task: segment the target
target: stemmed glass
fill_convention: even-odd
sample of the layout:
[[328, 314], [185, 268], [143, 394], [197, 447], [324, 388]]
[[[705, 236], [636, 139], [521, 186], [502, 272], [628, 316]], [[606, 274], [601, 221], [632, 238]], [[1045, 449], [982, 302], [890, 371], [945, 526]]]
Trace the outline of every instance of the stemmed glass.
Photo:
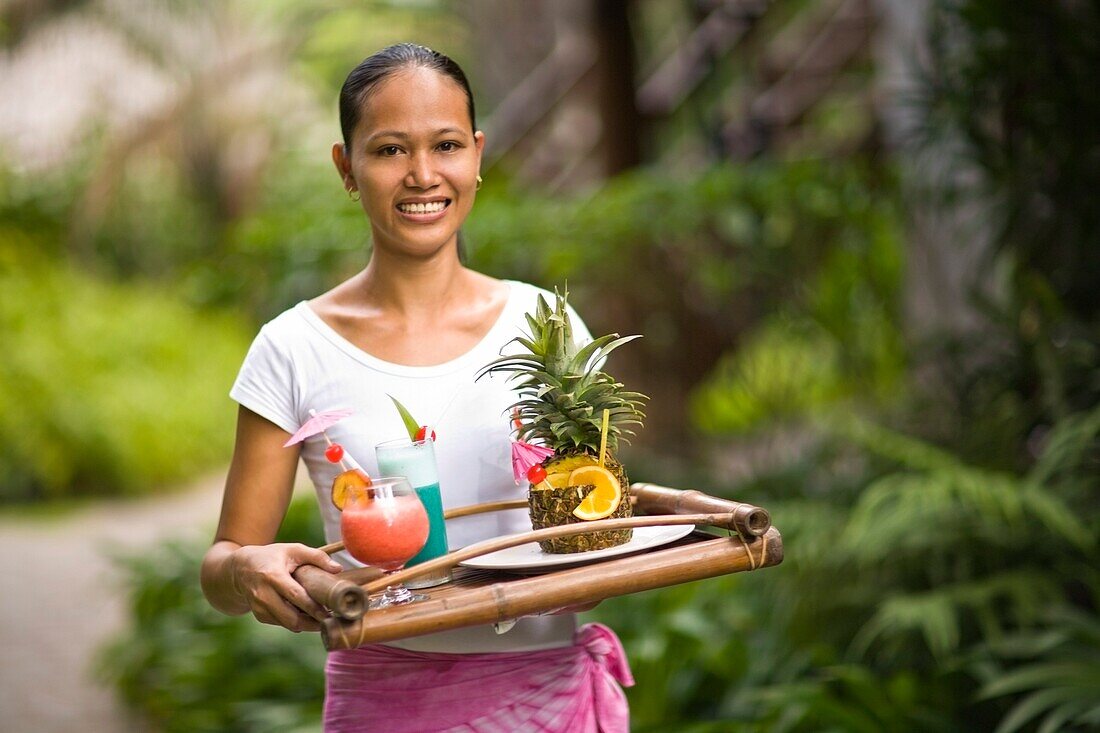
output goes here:
[[[399, 439], [380, 443], [375, 448], [380, 474], [406, 476], [426, 509], [429, 519], [429, 535], [424, 548], [409, 561], [412, 566], [446, 555], [448, 551], [446, 528], [433, 442], [429, 439], [419, 440]], [[408, 587], [416, 589], [431, 587], [451, 580], [451, 570], [443, 569], [418, 576], [408, 583]]]
[[[398, 571], [423, 548], [429, 534], [429, 520], [423, 505], [407, 479], [403, 477], [385, 477], [373, 480], [370, 486], [354, 489], [347, 498], [341, 516], [341, 532], [346, 550], [359, 562], [382, 569], [387, 575]], [[413, 593], [402, 584], [398, 583], [387, 587], [383, 594], [369, 603], [370, 608], [383, 608], [425, 599], [426, 595]]]

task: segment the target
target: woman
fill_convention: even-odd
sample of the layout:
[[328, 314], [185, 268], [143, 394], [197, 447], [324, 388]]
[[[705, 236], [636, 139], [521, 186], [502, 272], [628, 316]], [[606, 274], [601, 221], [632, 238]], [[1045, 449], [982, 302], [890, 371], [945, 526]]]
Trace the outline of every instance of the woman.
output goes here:
[[[236, 443], [216, 537], [202, 564], [202, 587], [212, 605], [227, 614], [253, 613], [258, 620], [297, 631], [316, 630], [326, 614], [293, 578], [295, 569], [308, 563], [337, 573], [342, 567], [321, 552], [299, 544], [272, 544], [290, 499], [297, 461], [301, 456], [316, 487], [328, 540], [339, 538], [339, 515], [327, 497], [337, 469], [323, 458], [324, 442], [318, 438], [292, 449], [282, 446], [313, 409], [352, 408], [355, 414], [327, 431], [371, 473], [375, 443], [402, 436], [405, 431], [388, 395], [394, 395], [437, 434], [436, 452], [445, 507], [523, 496], [511, 479], [508, 407], [516, 397], [501, 376], [474, 380], [475, 373], [525, 328], [524, 313], [532, 310], [540, 289], [518, 282], [499, 281], [462, 266], [457, 236], [476, 196], [484, 135], [476, 128], [472, 95], [462, 70], [448, 57], [420, 46], [399, 43], [368, 58], [349, 74], [339, 97], [343, 142], [333, 145], [333, 160], [350, 197], [359, 201], [371, 224], [373, 249], [366, 269], [319, 297], [299, 304], [264, 326], [250, 350], [230, 396], [240, 403]], [[434, 731], [438, 730], [627, 731], [626, 701], [617, 683], [632, 684], [618, 640], [604, 627], [590, 624], [578, 630], [572, 612], [522, 619], [505, 635], [483, 626], [329, 654], [326, 670], [325, 730]], [[530, 527], [522, 511], [471, 517], [447, 524], [451, 548]], [[590, 338], [574, 313], [577, 334]]]

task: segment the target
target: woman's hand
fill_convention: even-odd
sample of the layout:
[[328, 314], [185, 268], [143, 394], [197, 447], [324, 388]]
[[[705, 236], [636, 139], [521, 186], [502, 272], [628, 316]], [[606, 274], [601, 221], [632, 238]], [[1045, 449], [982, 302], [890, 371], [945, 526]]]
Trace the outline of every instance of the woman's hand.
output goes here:
[[292, 575], [301, 565], [314, 565], [329, 572], [340, 572], [343, 568], [322, 551], [302, 544], [278, 544], [242, 546], [229, 556], [228, 569], [234, 590], [242, 597], [257, 620], [269, 624], [282, 626], [294, 632], [319, 630], [321, 621], [328, 616], [328, 612], [309, 597], [306, 591]]
[[203, 591], [212, 606], [224, 613], [234, 615], [252, 612], [260, 622], [283, 626], [293, 631], [317, 630], [326, 612], [311, 599], [293, 574], [302, 565], [314, 565], [332, 573], [342, 569], [324, 553], [301, 544], [272, 544], [291, 499], [299, 449], [283, 448], [289, 433], [242, 406], [238, 413], [237, 441], [227, 480], [220, 521], [213, 544], [204, 557], [200, 574]]

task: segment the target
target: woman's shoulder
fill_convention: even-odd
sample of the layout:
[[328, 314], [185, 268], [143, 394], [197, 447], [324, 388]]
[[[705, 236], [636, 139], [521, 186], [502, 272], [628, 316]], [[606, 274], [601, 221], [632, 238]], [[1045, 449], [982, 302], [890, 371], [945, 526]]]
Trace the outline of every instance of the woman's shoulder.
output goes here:
[[269, 344], [278, 349], [286, 349], [298, 343], [313, 330], [311, 323], [309, 306], [307, 301], [302, 301], [286, 309], [263, 324], [260, 328], [255, 340]]
[[309, 301], [302, 300], [279, 313], [264, 323], [261, 327], [261, 332], [282, 333], [300, 331], [308, 325], [305, 312], [309, 309]]
[[537, 285], [524, 281], [512, 279], [505, 279], [501, 281], [508, 285], [514, 299], [517, 295], [521, 300], [529, 300], [534, 301], [539, 294], [548, 299], [553, 299], [553, 293]]
[[552, 308], [555, 300], [554, 292], [534, 284], [517, 280], [503, 280], [509, 287], [509, 294], [508, 303], [510, 308], [514, 309], [517, 314], [528, 313], [534, 313], [540, 297]]

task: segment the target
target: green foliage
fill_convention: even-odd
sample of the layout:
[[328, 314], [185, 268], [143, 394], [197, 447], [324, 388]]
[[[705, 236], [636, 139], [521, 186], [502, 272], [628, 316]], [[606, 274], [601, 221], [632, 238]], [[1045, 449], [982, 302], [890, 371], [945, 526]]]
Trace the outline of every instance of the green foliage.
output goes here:
[[1018, 633], [989, 645], [990, 656], [1002, 662], [1023, 660], [1023, 664], [1005, 670], [1000, 666], [975, 665], [987, 682], [980, 693], [983, 698], [993, 698], [1009, 695], [1023, 695], [997, 727], [996, 733], [1014, 733], [1025, 728], [1034, 720], [1039, 720], [1038, 733], [1051, 733], [1064, 730], [1091, 730], [1100, 724], [1100, 618], [1067, 608], [1055, 608], [1046, 614], [1044, 629]]
[[325, 155], [288, 150], [271, 163], [262, 193], [262, 206], [229, 227], [218, 257], [192, 261], [183, 288], [189, 300], [200, 304], [244, 308], [256, 321], [263, 322], [300, 300], [316, 296], [343, 277], [349, 276], [364, 265], [368, 256], [369, 228], [359, 204], [350, 201], [340, 186], [339, 178]]
[[763, 425], [804, 416], [834, 404], [852, 391], [846, 388], [840, 362], [839, 345], [826, 334], [809, 323], [796, 324], [780, 318], [768, 327], [763, 327], [751, 334], [736, 352], [719, 363], [714, 372], [693, 396], [693, 422], [708, 433], [747, 434]]
[[[317, 634], [294, 634], [281, 628], [258, 623], [251, 615], [229, 618], [210, 608], [196, 581], [204, 545], [171, 543], [147, 555], [119, 559], [125, 575], [131, 624], [125, 633], [101, 651], [99, 666], [104, 676], [113, 682], [128, 705], [144, 713], [163, 733], [302, 733], [319, 730], [324, 689], [323, 668], [326, 653]], [[277, 541], [300, 541], [315, 547], [324, 543], [314, 497], [292, 501]]]
[[247, 333], [237, 319], [195, 311], [148, 287], [103, 284], [77, 271], [33, 254], [35, 239], [13, 240], [0, 241], [0, 326], [5, 351], [0, 370], [0, 501], [153, 491], [167, 482], [179, 481], [224, 460], [228, 454], [232, 408], [224, 397], [247, 345]]
[[1054, 296], [1060, 307], [1042, 314], [1055, 327], [1068, 312], [1096, 318], [1100, 308], [1093, 284], [1100, 278], [1100, 215], [1092, 198], [1100, 183], [1100, 166], [1096, 166], [1096, 151], [1100, 141], [1100, 99], [1093, 92], [1095, 70], [1100, 63], [1100, 10], [1095, 3], [1051, 2], [1044, 0], [940, 0], [932, 5], [929, 39], [931, 50], [926, 89], [926, 137], [935, 140], [958, 134], [964, 144], [952, 154], [982, 171], [981, 186], [959, 179], [950, 193], [992, 204], [998, 215], [982, 224], [994, 229], [999, 250], [1009, 256], [1018, 294], [1039, 305], [1036, 284]]
[[981, 274], [996, 273], [991, 289], [996, 295], [975, 292], [976, 314], [985, 318], [983, 330], [943, 344], [922, 366], [943, 388], [935, 406], [913, 415], [914, 421], [939, 429], [937, 441], [958, 446], [965, 454], [1014, 470], [1026, 470], [1034, 442], [1056, 422], [1100, 402], [1097, 366], [1100, 361], [1100, 301], [1095, 284], [1100, 276], [1100, 216], [1090, 194], [1100, 185], [1100, 168], [1094, 162], [1100, 140], [1100, 103], [1092, 92], [1093, 70], [1100, 61], [1100, 9], [1093, 3], [987, 0], [944, 0], [931, 5], [930, 54], [920, 98], [923, 123], [914, 150], [932, 156], [950, 146], [943, 162], [945, 175], [934, 181], [928, 196], [933, 205], [964, 206], [985, 214], [976, 222], [993, 241]]
[[[743, 165], [719, 165], [691, 178], [670, 176], [665, 170], [644, 169], [615, 178], [598, 192], [563, 200], [515, 193], [488, 186], [467, 226], [474, 266], [537, 282], [560, 282], [576, 274], [583, 292], [626, 290], [621, 268], [625, 262], [637, 262], [629, 289], [638, 290], [651, 309], [676, 299], [677, 292], [692, 292], [693, 306], [705, 316], [743, 292], [764, 298], [764, 306], [804, 294], [804, 276], [816, 272], [835, 241], [849, 243], [857, 258], [871, 255], [887, 260], [877, 266], [898, 277], [897, 227], [890, 200], [871, 191], [872, 175], [857, 164], [805, 160], [788, 162], [766, 161]], [[888, 290], [890, 281], [877, 284]]]
[[[817, 213], [824, 218], [824, 211], [847, 220], [847, 226], [837, 226], [830, 240], [773, 245], [787, 249], [817, 247], [819, 262], [805, 274], [797, 297], [785, 299], [745, 339], [736, 350], [723, 357], [691, 398], [694, 423], [710, 434], [741, 434], [811, 415], [842, 402], [857, 399], [867, 404], [885, 405], [895, 401], [903, 379], [906, 359], [900, 322], [901, 244], [889, 200], [869, 200], [855, 178], [827, 190], [827, 176], [815, 196], [831, 203]], [[808, 217], [802, 211], [790, 215], [801, 222]]]
[[297, 29], [305, 35], [296, 57], [297, 63], [311, 79], [319, 90], [321, 103], [328, 105], [335, 98], [349, 71], [370, 53], [394, 43], [410, 41], [423, 44], [449, 54], [470, 74], [473, 67], [463, 55], [463, 50], [468, 47], [468, 26], [452, 4], [442, 0], [396, 3], [391, 0], [341, 0], [321, 4], [303, 3], [298, 0], [247, 0], [266, 13], [274, 12], [282, 16], [286, 27]]
[[[785, 561], [780, 567], [605, 602], [594, 613], [621, 632], [638, 684], [628, 693], [638, 730], [679, 729], [681, 722], [713, 721], [716, 730], [834, 731], [863, 730], [936, 731], [990, 730], [1030, 716], [1064, 714], [1093, 714], [1095, 642], [1085, 633], [1098, 623], [1094, 609], [1100, 597], [1100, 522], [1093, 498], [1100, 482], [1092, 466], [1100, 449], [1099, 408], [1057, 427], [1034, 469], [1023, 477], [974, 466], [926, 442], [851, 418], [818, 424], [818, 437], [796, 460], [733, 490], [736, 498], [765, 504], [784, 535]], [[1073, 687], [1054, 674], [1070, 669], [1083, 675]], [[1018, 640], [1059, 639], [1043, 647]]]

